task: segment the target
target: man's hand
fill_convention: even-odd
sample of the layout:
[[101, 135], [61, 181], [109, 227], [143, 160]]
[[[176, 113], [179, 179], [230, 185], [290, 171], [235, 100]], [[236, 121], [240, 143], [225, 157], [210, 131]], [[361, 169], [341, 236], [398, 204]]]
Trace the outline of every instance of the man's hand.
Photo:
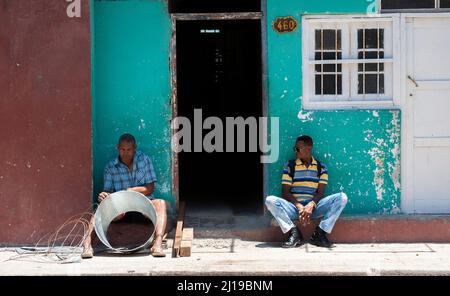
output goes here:
[[299, 220], [302, 221], [302, 214], [304, 210], [304, 206], [302, 204], [299, 203], [295, 204], [295, 205], [298, 211], [299, 215]]
[[101, 202], [111, 194], [107, 192], [101, 192], [98, 196], [98, 201]]
[[303, 209], [303, 210], [300, 214], [300, 221], [308, 223], [310, 222], [310, 218], [314, 209], [314, 205], [311, 201], [310, 203], [306, 205]]

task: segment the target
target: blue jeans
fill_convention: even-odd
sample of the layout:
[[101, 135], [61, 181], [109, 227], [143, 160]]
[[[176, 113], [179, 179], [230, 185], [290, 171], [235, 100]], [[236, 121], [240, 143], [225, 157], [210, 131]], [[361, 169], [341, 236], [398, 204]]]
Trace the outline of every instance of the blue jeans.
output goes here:
[[[345, 207], [348, 199], [345, 193], [341, 192], [341, 193], [334, 194], [323, 198], [319, 201], [311, 216], [312, 219], [322, 218], [319, 227], [327, 233], [331, 233], [334, 226], [341, 213]], [[299, 216], [297, 208], [290, 202], [282, 198], [274, 196], [268, 196], [265, 201], [267, 207], [277, 221], [283, 233], [289, 232], [296, 225], [291, 221], [298, 220]]]

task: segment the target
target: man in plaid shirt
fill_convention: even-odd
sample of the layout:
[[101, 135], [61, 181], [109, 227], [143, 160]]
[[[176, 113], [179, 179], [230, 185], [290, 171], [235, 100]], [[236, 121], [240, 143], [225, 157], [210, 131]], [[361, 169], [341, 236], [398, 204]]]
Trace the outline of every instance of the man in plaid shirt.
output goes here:
[[[166, 227], [167, 221], [167, 212], [166, 214], [167, 205], [166, 201], [162, 199], [154, 199], [152, 195], [154, 190], [154, 184], [156, 180], [156, 176], [151, 159], [146, 155], [140, 151], [135, 150], [137, 147], [135, 139], [131, 134], [123, 134], [119, 139], [117, 146], [119, 156], [115, 159], [109, 162], [105, 168], [104, 173], [104, 190], [97, 196], [100, 203], [112, 193], [123, 190], [129, 190], [138, 192], [146, 195], [156, 210], [157, 216], [157, 224], [155, 227], [156, 236], [155, 241], [150, 251], [154, 257], [165, 257], [162, 247], [162, 242]], [[92, 257], [88, 249], [84, 254], [84, 258], [88, 258]], [[115, 218], [115, 220], [123, 219], [125, 213]]]

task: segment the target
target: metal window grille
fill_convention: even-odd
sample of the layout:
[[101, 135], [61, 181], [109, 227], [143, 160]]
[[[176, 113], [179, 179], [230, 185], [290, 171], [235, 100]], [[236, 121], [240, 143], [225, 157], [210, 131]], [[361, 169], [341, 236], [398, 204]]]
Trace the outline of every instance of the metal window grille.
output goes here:
[[[375, 63], [367, 61], [358, 64], [358, 94], [378, 94], [376, 95], [384, 94], [384, 71], [385, 67], [384, 63]], [[384, 29], [380, 28], [372, 29], [361, 28], [363, 29], [358, 29], [358, 45], [357, 49], [358, 53], [358, 59], [366, 60], [375, 59], [379, 60], [384, 58]]]
[[315, 64], [315, 94], [320, 96], [329, 95], [342, 95], [342, 64], [337, 62], [342, 59], [342, 31], [338, 29], [321, 29], [323, 28], [315, 30], [315, 61], [337, 61], [333, 64], [325, 63]]

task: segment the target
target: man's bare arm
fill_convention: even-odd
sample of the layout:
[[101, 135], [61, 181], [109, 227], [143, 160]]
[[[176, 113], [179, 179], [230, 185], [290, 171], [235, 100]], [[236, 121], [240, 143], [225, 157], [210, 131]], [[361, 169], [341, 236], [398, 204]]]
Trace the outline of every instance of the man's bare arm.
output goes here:
[[324, 195], [326, 184], [318, 184], [318, 189], [316, 195], [311, 199], [315, 202], [316, 206], [320, 200], [324, 197]]
[[294, 204], [298, 210], [299, 211], [299, 215], [300, 217], [300, 213], [303, 211], [304, 207], [303, 205], [299, 203], [295, 197], [291, 194], [290, 189], [291, 186], [289, 185], [283, 184], [282, 187], [282, 197], [288, 201]]
[[309, 222], [311, 216], [319, 201], [323, 198], [326, 185], [324, 184], [320, 184], [319, 183], [317, 192], [315, 196], [313, 197], [312, 202], [308, 203], [304, 208], [304, 209], [300, 214], [302, 220], [305, 221]]
[[154, 189], [154, 182], [152, 182], [144, 186], [131, 187], [126, 190], [128, 190], [137, 192], [141, 193], [145, 195], [149, 195], [153, 193]]
[[101, 202], [111, 194], [110, 192], [104, 192], [106, 191], [99, 193], [98, 198], [98, 202]]
[[290, 190], [291, 186], [289, 185], [283, 184], [282, 187], [282, 197], [288, 201], [294, 204], [298, 203], [297, 202], [297, 199], [291, 194]]

